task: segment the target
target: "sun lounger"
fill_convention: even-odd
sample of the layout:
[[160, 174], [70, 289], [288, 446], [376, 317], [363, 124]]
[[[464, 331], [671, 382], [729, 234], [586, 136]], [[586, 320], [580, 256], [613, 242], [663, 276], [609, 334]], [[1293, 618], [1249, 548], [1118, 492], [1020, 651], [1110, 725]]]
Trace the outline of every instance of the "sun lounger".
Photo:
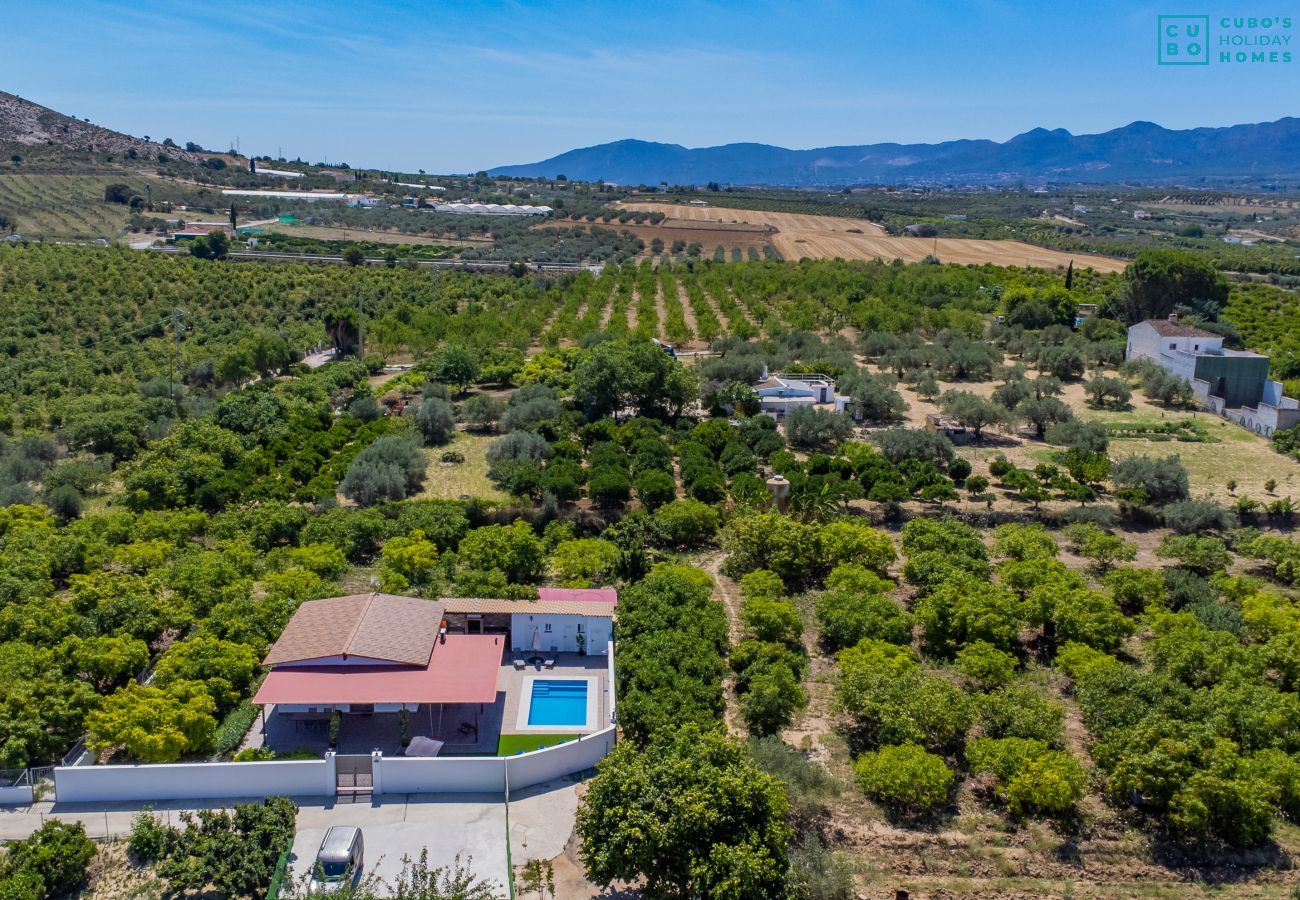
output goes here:
[[523, 659], [517, 658], [513, 660], [514, 669], [523, 671], [526, 665]]
[[555, 659], [544, 659], [543, 666], [547, 669], [553, 669], [555, 665]]

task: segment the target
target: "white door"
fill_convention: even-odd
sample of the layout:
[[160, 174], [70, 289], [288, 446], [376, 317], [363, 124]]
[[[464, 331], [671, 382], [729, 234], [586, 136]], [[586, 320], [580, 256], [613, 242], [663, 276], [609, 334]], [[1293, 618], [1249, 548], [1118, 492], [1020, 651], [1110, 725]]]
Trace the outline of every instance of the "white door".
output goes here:
[[564, 652], [576, 652], [577, 648], [576, 637], [576, 626], [572, 623], [565, 623], [562, 628], [562, 642], [559, 648]]

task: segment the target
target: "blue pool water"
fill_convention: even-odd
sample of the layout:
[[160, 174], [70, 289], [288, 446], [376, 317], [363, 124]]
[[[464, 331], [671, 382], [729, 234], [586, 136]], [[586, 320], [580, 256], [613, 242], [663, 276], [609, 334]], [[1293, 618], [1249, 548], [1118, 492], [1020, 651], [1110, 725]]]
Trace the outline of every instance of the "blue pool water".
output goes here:
[[583, 680], [536, 679], [533, 683], [528, 719], [528, 725], [584, 727], [587, 723], [587, 698], [588, 682]]

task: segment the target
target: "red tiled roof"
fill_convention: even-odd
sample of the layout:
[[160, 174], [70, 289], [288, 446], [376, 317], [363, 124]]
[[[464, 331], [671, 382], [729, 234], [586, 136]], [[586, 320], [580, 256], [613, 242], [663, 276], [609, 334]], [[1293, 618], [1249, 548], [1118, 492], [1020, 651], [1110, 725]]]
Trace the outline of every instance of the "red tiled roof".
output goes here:
[[370, 593], [308, 601], [299, 607], [263, 662], [272, 665], [349, 655], [377, 659], [414, 666], [426, 666], [445, 610], [441, 603], [417, 598], [378, 593]]
[[618, 597], [617, 589], [609, 588], [581, 589], [543, 587], [538, 589], [538, 599], [542, 601], [577, 601], [616, 604]]
[[398, 666], [300, 666], [275, 669], [264, 680], [252, 702], [260, 705], [280, 703], [325, 706], [348, 704], [419, 703], [495, 703], [504, 644], [502, 635], [449, 635], [437, 644], [426, 666], [420, 669]]

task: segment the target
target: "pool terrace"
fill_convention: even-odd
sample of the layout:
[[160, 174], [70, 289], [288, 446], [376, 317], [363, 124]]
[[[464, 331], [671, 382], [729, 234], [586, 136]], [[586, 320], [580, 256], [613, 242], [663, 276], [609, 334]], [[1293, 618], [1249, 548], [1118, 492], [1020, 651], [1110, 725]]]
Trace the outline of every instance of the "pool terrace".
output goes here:
[[[535, 739], [547, 734], [587, 734], [609, 725], [608, 657], [565, 653], [546, 654], [556, 662], [552, 669], [529, 665], [519, 671], [513, 661], [533, 654], [517, 654], [506, 647], [498, 674], [496, 702], [481, 706], [474, 704], [422, 705], [408, 716], [410, 737], [425, 736], [444, 742], [440, 756], [496, 756], [504, 736], [525, 736]], [[244, 747], [268, 746], [281, 756], [305, 750], [323, 757], [329, 746], [329, 715], [281, 715], [273, 705], [266, 710], [265, 729], [259, 719], [245, 738]], [[545, 681], [586, 680], [589, 714], [586, 725], [527, 725], [533, 682], [539, 679]], [[378, 749], [386, 756], [401, 756], [402, 745], [399, 713], [344, 714], [335, 747], [339, 754], [366, 754]]]

